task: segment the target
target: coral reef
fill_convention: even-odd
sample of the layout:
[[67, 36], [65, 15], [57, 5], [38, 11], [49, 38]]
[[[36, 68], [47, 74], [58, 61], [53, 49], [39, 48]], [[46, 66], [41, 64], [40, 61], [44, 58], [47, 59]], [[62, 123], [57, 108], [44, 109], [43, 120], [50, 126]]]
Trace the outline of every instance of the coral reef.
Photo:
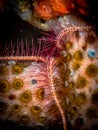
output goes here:
[[[91, 129], [96, 127], [98, 120], [98, 113], [97, 109], [98, 105], [98, 55], [98, 39], [93, 26], [85, 21], [82, 21], [77, 17], [70, 15], [65, 16], [67, 17], [60, 17], [59, 20], [48, 24], [52, 30], [51, 32], [42, 32], [43, 36], [39, 39], [38, 38], [39, 43], [37, 49], [33, 42], [20, 42], [15, 45], [11, 43], [7, 44], [4, 47], [1, 43], [0, 54], [0, 115], [0, 120], [4, 120], [8, 119], [15, 122], [16, 124], [31, 127], [36, 129], [39, 127], [43, 127], [42, 129], [48, 130], [50, 126], [55, 126], [55, 127], [59, 124], [63, 126], [62, 129], [66, 130], [69, 122], [74, 129], [82, 130], [87, 129]], [[88, 50], [94, 50], [92, 51], [97, 52], [93, 55], [91, 51], [88, 56]]]

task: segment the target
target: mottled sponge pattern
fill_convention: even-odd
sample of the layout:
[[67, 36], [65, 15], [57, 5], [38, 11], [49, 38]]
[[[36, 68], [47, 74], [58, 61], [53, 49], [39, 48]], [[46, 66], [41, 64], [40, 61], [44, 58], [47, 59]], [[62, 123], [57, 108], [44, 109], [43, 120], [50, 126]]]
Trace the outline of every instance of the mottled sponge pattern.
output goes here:
[[57, 47], [60, 47], [60, 55], [54, 56], [56, 55], [46, 56], [26, 56], [28, 57], [22, 56], [7, 56], [9, 57], [4, 56], [0, 57], [0, 120], [4, 120], [8, 119], [13, 121], [20, 125], [24, 125], [29, 126], [35, 128], [40, 125], [47, 129], [51, 126], [55, 126], [58, 124], [63, 124], [65, 130], [66, 128], [66, 123], [69, 122], [75, 130], [92, 130], [98, 127], [98, 68], [98, 40], [97, 35], [93, 29], [84, 28], [79, 30], [74, 27], [66, 31], [62, 31], [61, 35], [60, 37], [58, 33], [58, 38]]
[[[55, 85], [54, 86], [56, 90], [57, 88], [58, 94], [60, 90], [61, 92], [63, 86], [60, 86], [62, 82], [60, 78], [59, 72], [60, 73], [61, 73], [59, 68], [60, 60], [56, 60], [53, 58], [45, 58], [41, 58], [38, 61], [36, 56], [36, 60], [28, 61], [20, 61], [16, 60], [16, 61], [11, 60], [5, 61], [1, 61], [0, 66], [0, 119], [3, 120], [10, 120], [15, 122], [16, 124], [36, 128], [40, 126], [44, 126], [45, 129], [49, 127], [51, 124], [51, 126], [57, 124], [60, 119], [61, 121], [61, 116], [53, 96], [51, 86], [51, 82], [50, 78], [51, 78], [55, 81]], [[56, 83], [58, 79], [59, 83]], [[51, 67], [52, 65], [51, 70], [50, 69], [50, 65]], [[59, 100], [63, 100], [62, 98]]]
[[74, 129], [82, 130], [87, 129], [92, 130], [96, 128], [94, 127], [98, 127], [98, 108], [97, 110], [98, 104], [98, 41], [97, 37], [98, 37], [93, 30], [89, 31], [81, 31], [69, 32], [63, 36], [64, 37], [60, 40], [60, 44], [62, 44], [62, 39], [64, 43], [64, 45], [63, 49], [61, 53], [61, 54], [64, 59], [65, 68], [66, 73], [65, 78], [65, 89], [67, 105], [66, 108], [68, 119], [71, 123]]

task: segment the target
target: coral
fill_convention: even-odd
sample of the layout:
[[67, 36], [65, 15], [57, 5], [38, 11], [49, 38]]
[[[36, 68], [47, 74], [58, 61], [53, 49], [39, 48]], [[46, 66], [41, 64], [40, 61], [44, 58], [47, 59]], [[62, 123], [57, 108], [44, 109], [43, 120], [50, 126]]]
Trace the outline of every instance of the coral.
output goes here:
[[67, 110], [68, 108], [68, 112], [70, 116], [70, 118], [71, 118], [75, 117], [78, 113], [78, 110], [76, 106], [70, 106], [72, 105], [68, 106]]
[[16, 99], [16, 95], [12, 94], [11, 93], [8, 97], [9, 100], [13, 100]]
[[88, 119], [97, 118], [97, 112], [95, 108], [91, 106], [87, 108], [86, 111], [85, 115]]
[[75, 85], [74, 82], [69, 82], [68, 86], [71, 90]]
[[83, 54], [81, 50], [77, 50], [74, 54], [74, 58], [79, 61], [83, 60]]
[[73, 62], [72, 67], [74, 71], [75, 69], [75, 71], [79, 69], [80, 67], [80, 63], [76, 62]]
[[87, 48], [87, 44], [84, 44], [82, 47], [83, 50], [85, 51]]
[[0, 76], [4, 76], [8, 74], [8, 70], [6, 66], [0, 66]]
[[66, 62], [70, 62], [72, 58], [72, 55], [69, 53], [68, 53], [65, 58], [66, 60]]
[[76, 88], [83, 88], [87, 86], [87, 82], [88, 83], [86, 78], [82, 76], [79, 76], [77, 79], [76, 84]]
[[24, 0], [20, 1], [22, 0], [17, 0], [17, 2], [21, 7], [22, 5], [22, 9], [24, 6], [24, 11], [26, 7], [27, 8], [29, 6], [30, 6], [28, 1], [26, 0]]
[[85, 73], [88, 77], [92, 77], [92, 78], [96, 76], [98, 74], [98, 70], [97, 66], [91, 63], [91, 64], [88, 65], [85, 71]]
[[75, 101], [78, 106], [84, 105], [87, 101], [87, 96], [85, 92], [80, 92], [82, 93], [79, 93], [76, 99], [76, 101]]
[[45, 1], [43, 1], [36, 3], [35, 8], [34, 6], [34, 10], [38, 16], [39, 17], [42, 19], [47, 20], [48, 20], [54, 17], [52, 13], [50, 12], [52, 11], [49, 1], [51, 0], [47, 1], [43, 0]]
[[71, 49], [73, 45], [74, 44], [70, 41], [67, 41], [65, 44], [65, 48], [67, 49]]
[[98, 89], [95, 89], [92, 94], [91, 97], [91, 101], [94, 105], [98, 105]]
[[71, 72], [72, 71], [68, 68], [66, 71], [66, 76], [69, 76]]
[[32, 85], [36, 85], [37, 84], [37, 80], [36, 79], [32, 79], [31, 81]]
[[42, 110], [41, 109], [39, 106], [32, 106], [30, 110], [32, 114], [40, 114]]
[[38, 16], [39, 17], [42, 19], [47, 20], [54, 18], [60, 15], [62, 15], [68, 13], [68, 8], [73, 8], [73, 3], [69, 2], [71, 1], [57, 0], [47, 0], [49, 1], [45, 0], [43, 1], [39, 1], [35, 3], [34, 10]]
[[25, 115], [20, 116], [20, 123], [23, 123], [24, 124], [29, 122], [30, 121], [30, 117], [29, 116], [24, 114]]
[[14, 74], [18, 74], [22, 73], [23, 69], [23, 67], [19, 65], [13, 65], [12, 68], [12, 73]]
[[48, 120], [47, 119], [45, 116], [41, 116], [36, 120], [40, 123], [43, 123]]
[[71, 94], [69, 89], [69, 92], [67, 94], [69, 100], [73, 102], [75, 101], [76, 97], [75, 93], [71, 92]]
[[89, 50], [88, 53], [88, 57], [91, 58], [95, 58], [96, 56], [96, 51], [94, 50]]
[[15, 104], [11, 107], [11, 111], [14, 113], [17, 113], [21, 111], [21, 106], [17, 104]]
[[41, 100], [44, 98], [45, 92], [43, 88], [40, 88], [37, 92], [37, 98]]
[[14, 79], [14, 81], [12, 83], [12, 87], [16, 90], [20, 90], [23, 86], [23, 81], [21, 79], [17, 78], [18, 79]]
[[27, 90], [25, 90], [25, 91], [21, 93], [20, 97], [20, 101], [25, 103], [29, 103], [32, 99], [32, 95], [31, 91]]
[[[49, 32], [50, 33], [44, 32], [48, 37], [48, 39], [44, 37], [41, 43], [39, 40], [38, 46], [30, 42], [22, 43], [16, 43], [16, 45], [11, 44], [4, 46], [4, 52], [1, 54], [2, 50], [0, 47], [0, 53], [1, 55], [0, 60], [2, 65], [6, 65], [1, 61], [6, 61], [7, 68], [9, 73], [4, 78], [8, 79], [8, 82], [12, 82], [11, 83], [10, 91], [8, 93], [0, 94], [2, 102], [8, 102], [8, 107], [9, 113], [5, 115], [5, 119], [9, 117], [15, 121], [19, 120], [19, 125], [23, 124], [27, 126], [35, 127], [42, 124], [43, 128], [46, 122], [47, 128], [49, 128], [52, 122], [53, 125], [60, 123], [58, 122], [62, 117], [63, 126], [64, 130], [66, 130], [66, 123], [71, 123], [77, 127], [78, 124], [80, 128], [84, 124], [84, 120], [81, 116], [85, 114], [84, 111], [87, 106], [89, 102], [89, 98], [88, 95], [92, 94], [91, 99], [92, 104], [95, 105], [97, 101], [98, 93], [90, 93], [90, 88], [92, 92], [96, 85], [96, 83], [92, 81], [92, 86], [89, 86], [89, 77], [87, 77], [88, 72], [84, 74], [86, 64], [84, 64], [80, 61], [84, 61], [87, 57], [87, 63], [91, 64], [91, 59], [88, 58], [87, 53], [85, 54], [89, 48], [94, 45], [88, 45], [86, 49], [83, 50], [83, 46], [85, 41], [85, 36], [91, 31], [92, 27], [84, 24], [78, 23], [70, 17], [69, 16], [69, 20], [66, 16], [63, 20], [60, 16], [58, 23], [54, 23], [53, 33]], [[6, 84], [3, 90], [1, 82], [3, 79], [0, 82], [0, 90], [6, 91]], [[5, 110], [3, 103], [1, 103], [1, 111]], [[60, 55], [63, 51], [65, 55], [62, 56]], [[10, 61], [15, 64], [9, 64]], [[71, 75], [73, 71], [74, 75]], [[86, 112], [88, 114], [90, 110]], [[76, 32], [78, 33], [76, 37]], [[96, 79], [91, 79], [93, 81]], [[93, 62], [96, 64], [96, 61]], [[80, 68], [81, 63], [82, 67]], [[89, 117], [91, 116], [86, 115]]]
[[7, 92], [9, 90], [10, 86], [10, 85], [8, 81], [4, 79], [0, 79], [0, 93], [5, 92]]

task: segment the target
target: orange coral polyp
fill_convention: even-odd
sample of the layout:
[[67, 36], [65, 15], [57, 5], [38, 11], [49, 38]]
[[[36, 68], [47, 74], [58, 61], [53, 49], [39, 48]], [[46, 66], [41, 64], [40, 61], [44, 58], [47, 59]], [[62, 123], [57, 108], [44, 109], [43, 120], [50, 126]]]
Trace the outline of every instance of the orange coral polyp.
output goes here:
[[50, 4], [46, 1], [44, 0], [44, 1], [36, 3], [35, 8], [34, 6], [35, 10], [35, 11], [38, 16], [39, 17], [43, 19], [47, 20], [53, 17], [52, 14], [53, 16], [52, 11]]
[[84, 15], [88, 15], [88, 11], [89, 7], [87, 0], [84, 1], [80, 0], [74, 0], [76, 1], [70, 0], [37, 0], [39, 1], [35, 2], [34, 7], [35, 10], [34, 11], [37, 16], [38, 17], [44, 20], [47, 20], [55, 18], [59, 16], [61, 16], [65, 14], [73, 13], [73, 12], [77, 14], [78, 13]]
[[61, 14], [64, 14], [68, 12], [68, 11], [65, 4], [64, 0], [50, 0], [50, 1], [53, 11], [57, 12]]
[[65, 3], [65, 0], [50, 0], [46, 1], [48, 0], [44, 0], [42, 1], [38, 1], [40, 2], [36, 3], [34, 8], [35, 8], [36, 15], [38, 15], [38, 17], [43, 18], [41, 19], [47, 20], [51, 19], [63, 14], [68, 13], [68, 11], [67, 7]]

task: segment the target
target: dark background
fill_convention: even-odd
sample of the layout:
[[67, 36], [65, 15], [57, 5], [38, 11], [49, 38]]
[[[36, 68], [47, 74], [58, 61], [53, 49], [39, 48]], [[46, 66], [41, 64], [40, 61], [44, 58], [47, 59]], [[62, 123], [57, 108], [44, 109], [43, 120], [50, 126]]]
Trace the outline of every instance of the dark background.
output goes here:
[[0, 14], [0, 41], [4, 42], [8, 41], [12, 39], [16, 40], [17, 39], [22, 39], [35, 37], [36, 39], [38, 36], [38, 29], [32, 26], [26, 22], [21, 20], [13, 11], [14, 10], [8, 9], [10, 10], [7, 10], [4, 12]]
[[[34, 37], [35, 42], [37, 40], [40, 35], [40, 33], [39, 29], [36, 28], [32, 26], [28, 23], [24, 21], [14, 12], [13, 7], [12, 8], [9, 2], [6, 7], [3, 11], [0, 11], [0, 42], [4, 42], [12, 40], [11, 39], [15, 40], [19, 39], [23, 39], [28, 38], [28, 39]], [[91, 22], [96, 26], [98, 26], [98, 0], [88, 0], [89, 6], [89, 16], [86, 18]], [[97, 28], [96, 30], [98, 30]]]

